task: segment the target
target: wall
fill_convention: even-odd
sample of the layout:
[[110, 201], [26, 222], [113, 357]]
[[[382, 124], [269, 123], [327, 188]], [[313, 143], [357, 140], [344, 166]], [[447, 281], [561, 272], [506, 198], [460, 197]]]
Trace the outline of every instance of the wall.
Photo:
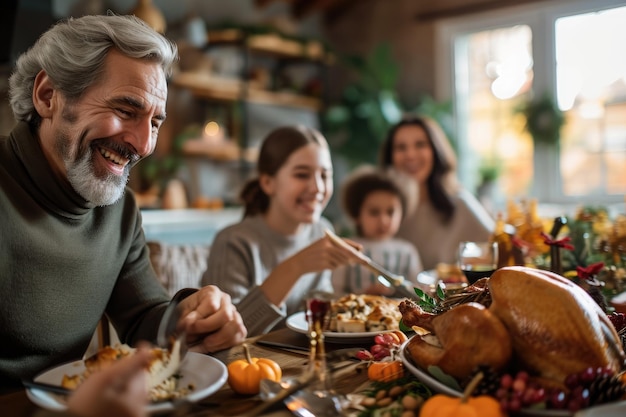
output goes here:
[[[381, 43], [391, 44], [393, 55], [400, 66], [398, 91], [402, 100], [408, 103], [416, 103], [417, 95], [423, 92], [432, 93], [433, 78], [434, 78], [432, 39], [434, 31], [431, 23], [417, 25], [414, 17], [418, 6], [417, 2], [408, 0], [396, 0], [393, 7], [389, 7], [389, 2], [377, 0], [365, 0], [355, 4], [348, 13], [328, 24], [324, 32], [330, 44], [343, 54], [366, 54]], [[350, 77], [341, 69], [337, 69], [335, 81], [340, 84]], [[332, 89], [338, 92], [341, 88], [337, 86]]]

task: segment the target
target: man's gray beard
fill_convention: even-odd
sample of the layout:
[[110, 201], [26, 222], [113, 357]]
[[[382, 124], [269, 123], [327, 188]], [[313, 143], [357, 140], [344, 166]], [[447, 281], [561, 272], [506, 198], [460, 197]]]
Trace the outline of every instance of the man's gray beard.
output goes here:
[[68, 179], [74, 190], [86, 200], [97, 206], [104, 206], [113, 204], [119, 200], [123, 195], [128, 179], [128, 168], [125, 168], [123, 176], [117, 176], [109, 173], [103, 178], [98, 178], [93, 170], [92, 159], [94, 150], [90, 147], [78, 160], [74, 161], [65, 160], [66, 167], [68, 175]]

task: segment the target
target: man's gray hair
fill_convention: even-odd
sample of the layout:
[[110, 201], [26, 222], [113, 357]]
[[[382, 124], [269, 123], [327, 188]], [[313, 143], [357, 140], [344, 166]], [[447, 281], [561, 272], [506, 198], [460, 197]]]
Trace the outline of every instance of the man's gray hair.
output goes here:
[[20, 56], [16, 63], [16, 67], [9, 81], [9, 93], [11, 106], [16, 119], [38, 125], [41, 120], [34, 107], [32, 96], [35, 77], [41, 70], [45, 70], [57, 88], [70, 100], [77, 98], [102, 75], [104, 61], [110, 49], [115, 48], [128, 57], [151, 61], [160, 64], [167, 76], [171, 75], [174, 64], [178, 57], [175, 44], [149, 27], [141, 20], [134, 16], [110, 15], [85, 16], [78, 18], [70, 18], [55, 25], [43, 34], [29, 50]]

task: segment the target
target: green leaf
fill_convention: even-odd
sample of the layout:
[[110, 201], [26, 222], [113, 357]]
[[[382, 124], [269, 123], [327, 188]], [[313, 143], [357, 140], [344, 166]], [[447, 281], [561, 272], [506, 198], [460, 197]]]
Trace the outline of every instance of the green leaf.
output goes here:
[[428, 373], [430, 374], [438, 381], [452, 389], [461, 392], [463, 391], [456, 379], [442, 371], [440, 367], [430, 365], [427, 369]]
[[445, 293], [442, 287], [441, 286], [437, 286], [436, 294], [440, 300], [444, 300], [445, 298]]
[[405, 333], [410, 332], [414, 331], [412, 330], [414, 329], [410, 328], [404, 324], [402, 320], [400, 320], [399, 325], [399, 330], [400, 330]]

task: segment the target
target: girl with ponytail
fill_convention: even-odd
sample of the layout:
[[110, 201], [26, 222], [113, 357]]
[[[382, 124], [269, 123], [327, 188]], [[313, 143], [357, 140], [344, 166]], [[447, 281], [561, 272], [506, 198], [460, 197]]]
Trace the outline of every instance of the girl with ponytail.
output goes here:
[[[242, 221], [219, 232], [212, 245], [207, 268], [202, 280], [203, 285], [213, 284], [230, 294], [251, 336], [262, 334], [283, 325], [286, 317], [302, 309], [305, 297], [312, 290], [332, 291], [331, 273], [336, 268], [359, 260], [354, 253], [331, 242], [325, 235], [325, 229], [333, 230], [332, 224], [321, 215], [333, 193], [333, 171], [328, 143], [321, 133], [314, 129], [302, 126], [285, 126], [272, 131], [262, 142], [257, 164], [257, 176], [244, 185], [240, 195], [244, 205], [244, 217]], [[359, 245], [349, 242], [359, 249]]]

